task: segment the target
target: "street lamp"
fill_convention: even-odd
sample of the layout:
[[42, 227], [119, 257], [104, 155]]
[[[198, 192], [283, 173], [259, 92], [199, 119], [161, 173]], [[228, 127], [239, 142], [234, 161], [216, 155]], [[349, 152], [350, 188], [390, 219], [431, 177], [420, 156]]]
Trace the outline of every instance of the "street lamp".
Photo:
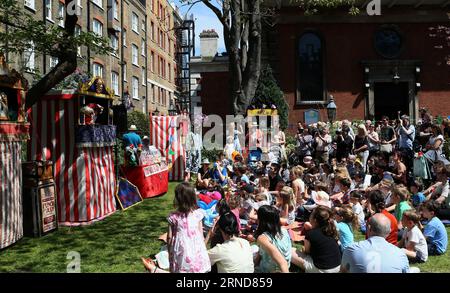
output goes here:
[[173, 103], [171, 102], [168, 110], [169, 116], [175, 116], [177, 113], [177, 111]]
[[156, 109], [153, 113], [153, 115], [158, 116], [159, 116], [160, 111], [159, 111], [157, 107]]
[[332, 122], [336, 119], [336, 113], [337, 107], [334, 101], [334, 98], [331, 94], [330, 96], [330, 100], [327, 106], [327, 114], [329, 122], [333, 123]]

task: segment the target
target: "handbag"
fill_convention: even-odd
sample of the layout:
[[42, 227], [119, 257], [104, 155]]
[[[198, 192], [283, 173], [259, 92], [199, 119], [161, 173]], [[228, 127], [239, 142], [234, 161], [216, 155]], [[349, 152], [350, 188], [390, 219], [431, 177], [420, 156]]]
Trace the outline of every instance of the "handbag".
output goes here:
[[381, 144], [380, 147], [380, 152], [382, 152], [391, 153], [392, 151], [392, 145], [390, 144]]

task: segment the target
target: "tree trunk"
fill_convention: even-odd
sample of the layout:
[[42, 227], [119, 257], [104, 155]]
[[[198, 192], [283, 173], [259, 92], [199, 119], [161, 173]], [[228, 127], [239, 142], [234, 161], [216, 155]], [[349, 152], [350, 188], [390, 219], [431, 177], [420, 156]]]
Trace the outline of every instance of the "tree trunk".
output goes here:
[[[30, 108], [43, 96], [56, 85], [59, 83], [76, 70], [77, 64], [77, 49], [72, 46], [60, 46], [59, 51], [61, 52], [58, 56], [58, 64], [49, 72], [43, 77], [31, 88], [29, 90], [26, 97], [26, 110]], [[73, 36], [75, 32], [75, 28], [78, 18], [76, 14], [67, 15], [68, 8], [71, 4], [70, 3], [77, 0], [68, 0], [65, 4], [66, 10], [65, 8], [66, 13], [65, 26], [64, 30], [66, 36]]]

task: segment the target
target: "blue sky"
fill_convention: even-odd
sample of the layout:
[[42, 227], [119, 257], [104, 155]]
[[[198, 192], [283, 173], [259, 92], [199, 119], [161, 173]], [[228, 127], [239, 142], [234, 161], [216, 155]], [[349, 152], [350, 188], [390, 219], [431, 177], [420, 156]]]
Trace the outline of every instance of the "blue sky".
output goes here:
[[183, 17], [189, 9], [188, 15], [194, 14], [195, 26], [195, 41], [196, 45], [195, 52], [197, 56], [200, 55], [199, 35], [203, 30], [210, 29], [214, 29], [219, 35], [218, 48], [218, 52], [226, 52], [223, 40], [223, 30], [222, 26], [214, 13], [207, 7], [202, 3], [197, 3], [189, 10], [190, 6], [186, 5], [179, 0], [169, 1], [174, 3], [179, 7], [181, 16]]

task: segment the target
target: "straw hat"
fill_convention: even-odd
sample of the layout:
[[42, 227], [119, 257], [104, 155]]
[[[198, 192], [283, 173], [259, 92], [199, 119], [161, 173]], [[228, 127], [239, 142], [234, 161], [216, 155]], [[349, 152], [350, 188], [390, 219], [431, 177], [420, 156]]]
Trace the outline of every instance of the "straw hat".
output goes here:
[[131, 131], [137, 131], [137, 129], [136, 125], [131, 125], [128, 130]]
[[324, 206], [331, 207], [331, 204], [329, 196], [325, 191], [319, 191], [312, 194], [312, 199], [314, 200], [315, 204]]
[[210, 162], [208, 158], [206, 158], [202, 160], [202, 165], [208, 164], [209, 166]]

